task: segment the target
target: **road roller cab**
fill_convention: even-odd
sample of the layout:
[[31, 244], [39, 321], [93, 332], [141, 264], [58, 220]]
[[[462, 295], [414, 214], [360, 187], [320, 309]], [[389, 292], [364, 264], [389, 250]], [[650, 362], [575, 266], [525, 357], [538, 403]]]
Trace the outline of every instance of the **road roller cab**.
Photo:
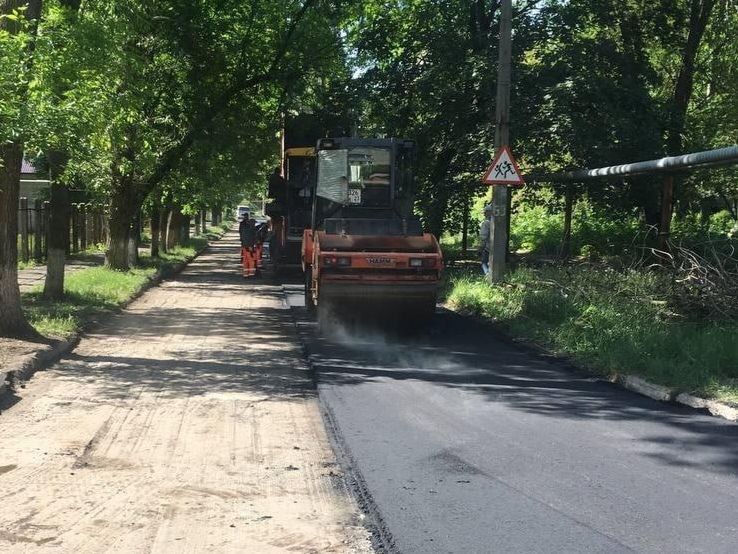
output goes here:
[[302, 261], [305, 272], [305, 293], [307, 306], [346, 312], [356, 308], [390, 310], [400, 315], [431, 317], [434, 311], [443, 262], [440, 248], [435, 236], [423, 232], [420, 221], [412, 212], [413, 174], [412, 167], [414, 142], [395, 139], [334, 138], [319, 140], [316, 151], [317, 171], [314, 187], [311, 227], [303, 232]]

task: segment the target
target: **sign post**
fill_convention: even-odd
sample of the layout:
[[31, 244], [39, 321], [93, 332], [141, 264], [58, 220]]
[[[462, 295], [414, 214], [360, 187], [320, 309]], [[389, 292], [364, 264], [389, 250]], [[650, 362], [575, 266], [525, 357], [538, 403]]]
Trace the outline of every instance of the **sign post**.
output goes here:
[[[496, 159], [506, 152], [509, 142], [509, 116], [511, 73], [511, 48], [512, 0], [502, 0], [501, 4], [498, 71], [496, 106], [495, 151]], [[493, 213], [490, 230], [489, 267], [488, 279], [494, 283], [503, 281], [505, 274], [508, 226], [508, 198], [509, 192], [506, 184], [494, 184], [492, 201]], [[519, 172], [515, 171], [515, 175], [519, 176]]]

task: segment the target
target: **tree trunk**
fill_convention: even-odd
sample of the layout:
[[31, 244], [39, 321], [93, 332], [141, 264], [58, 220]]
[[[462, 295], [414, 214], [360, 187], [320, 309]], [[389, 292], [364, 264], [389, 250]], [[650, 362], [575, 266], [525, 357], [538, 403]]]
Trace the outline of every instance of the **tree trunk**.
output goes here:
[[66, 255], [69, 239], [69, 232], [70, 208], [68, 190], [63, 184], [53, 183], [51, 197], [51, 213], [47, 237], [48, 247], [45, 283], [43, 297], [49, 300], [57, 300], [62, 298], [64, 294], [64, 275]]
[[183, 216], [182, 223], [180, 230], [180, 244], [184, 244], [189, 240], [190, 236], [190, 232], [191, 220], [190, 216]]
[[141, 241], [141, 215], [139, 210], [133, 217], [132, 226], [128, 241], [128, 264], [129, 268], [135, 267], [139, 264], [138, 247]]
[[170, 214], [167, 232], [167, 246], [170, 250], [183, 242], [183, 224], [185, 218], [179, 207], [173, 207]]
[[167, 220], [166, 225], [166, 239], [165, 243], [167, 251], [171, 251], [174, 247], [178, 239], [178, 237], [174, 231], [177, 224], [176, 220], [178, 216], [177, 216], [175, 208], [170, 208], [168, 212]]
[[167, 234], [168, 224], [170, 213], [170, 209], [166, 206], [162, 206], [159, 216], [160, 249], [162, 252], [167, 253]]
[[[0, 336], [10, 337], [39, 336], [29, 324], [22, 313], [17, 269], [18, 253], [17, 247], [18, 213], [20, 175], [23, 153], [23, 141], [17, 141], [0, 145], [0, 315]], [[35, 36], [38, 20], [41, 10], [41, 0], [0, 0], [0, 16], [9, 15], [19, 8], [26, 7], [24, 14], [27, 20], [31, 22], [30, 34]], [[0, 31], [16, 34], [20, 29], [20, 22], [7, 18], [0, 18]], [[30, 41], [24, 69], [28, 70], [32, 64], [32, 54], [35, 42]], [[27, 89], [23, 87], [19, 93], [21, 105], [25, 103]]]
[[158, 203], [155, 203], [151, 210], [150, 219], [150, 227], [151, 237], [150, 254], [152, 258], [159, 258], [160, 214], [160, 208]]
[[[675, 85], [671, 107], [670, 122], [666, 137], [668, 154], [673, 156], [680, 155], [683, 147], [683, 138], [686, 116], [693, 90], [696, 57], [705, 31], [715, 4], [715, 0], [691, 0], [688, 36], [682, 54], [682, 61]], [[668, 176], [662, 180], [661, 195], [661, 214], [659, 232], [659, 245], [666, 247], [666, 240], [670, 233], [670, 227], [675, 197], [675, 178]]]
[[18, 260], [17, 241], [19, 189], [20, 174], [22, 159], [22, 146], [17, 142], [0, 146], [0, 205], [0, 314], [0, 336], [13, 337], [32, 335], [35, 333], [24, 317], [21, 307], [17, 265]]
[[113, 190], [111, 196], [109, 226], [109, 234], [108, 247], [106, 253], [106, 265], [113, 269], [125, 271], [130, 269], [129, 256], [129, 240], [132, 235], [132, 225], [140, 203], [137, 197], [136, 190], [130, 179], [121, 175], [113, 177]]
[[690, 7], [689, 29], [687, 39], [682, 52], [682, 61], [676, 81], [672, 100], [670, 124], [667, 134], [667, 146], [669, 155], [677, 155], [681, 154], [683, 135], [686, 115], [693, 91], [693, 85], [695, 69], [695, 62], [701, 42], [715, 4], [715, 0], [691, 0]]

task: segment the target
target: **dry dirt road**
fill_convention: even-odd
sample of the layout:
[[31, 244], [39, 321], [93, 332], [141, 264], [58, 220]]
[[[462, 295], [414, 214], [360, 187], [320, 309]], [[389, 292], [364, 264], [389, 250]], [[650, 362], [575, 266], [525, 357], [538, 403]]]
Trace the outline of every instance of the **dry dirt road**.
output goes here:
[[31, 379], [20, 401], [0, 414], [0, 552], [363, 552], [370, 551], [370, 543], [355, 503], [343, 486], [338, 465], [330, 449], [312, 384], [305, 372], [290, 316], [278, 288], [246, 283], [238, 275], [236, 234], [232, 233], [214, 245], [177, 278], [154, 289], [83, 339], [71, 357]]

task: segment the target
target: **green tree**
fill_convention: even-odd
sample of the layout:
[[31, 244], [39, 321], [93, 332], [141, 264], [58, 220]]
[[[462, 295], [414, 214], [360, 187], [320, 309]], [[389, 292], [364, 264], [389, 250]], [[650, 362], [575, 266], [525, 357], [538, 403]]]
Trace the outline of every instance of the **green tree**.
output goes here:
[[41, 10], [41, 0], [0, 0], [0, 83], [0, 314], [0, 336], [11, 336], [34, 335], [22, 312], [17, 277], [17, 222], [20, 176], [27, 119], [28, 80], [31, 68], [37, 25]]

